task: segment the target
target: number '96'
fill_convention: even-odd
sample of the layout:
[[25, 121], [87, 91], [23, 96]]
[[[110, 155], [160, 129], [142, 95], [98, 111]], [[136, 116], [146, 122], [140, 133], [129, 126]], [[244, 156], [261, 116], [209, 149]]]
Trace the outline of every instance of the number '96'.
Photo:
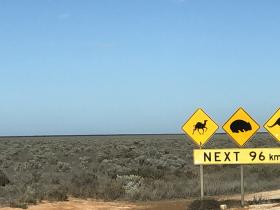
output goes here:
[[253, 151], [249, 153], [249, 154], [252, 159], [250, 160], [254, 161], [257, 157], [259, 159], [257, 160], [264, 161], [265, 159], [265, 155], [264, 157], [263, 152], [261, 152], [258, 154], [255, 152]]

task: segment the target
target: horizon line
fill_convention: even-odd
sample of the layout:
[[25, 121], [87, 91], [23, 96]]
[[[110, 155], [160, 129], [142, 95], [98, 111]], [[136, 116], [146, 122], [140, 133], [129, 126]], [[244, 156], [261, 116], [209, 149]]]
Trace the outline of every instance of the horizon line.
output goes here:
[[[16, 138], [33, 137], [66, 137], [83, 136], [131, 136], [148, 135], [187, 135], [184, 133], [121, 133], [117, 134], [49, 134], [43, 135], [45, 134], [39, 135], [1, 135], [0, 134], [0, 138]], [[226, 132], [218, 132], [213, 135], [217, 135], [226, 134]], [[260, 131], [255, 134], [263, 133], [267, 133], [268, 132], [262, 131]]]

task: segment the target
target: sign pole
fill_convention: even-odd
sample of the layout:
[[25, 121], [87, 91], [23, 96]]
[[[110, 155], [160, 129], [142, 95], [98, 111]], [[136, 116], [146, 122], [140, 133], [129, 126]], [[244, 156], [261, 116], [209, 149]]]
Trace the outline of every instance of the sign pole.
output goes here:
[[[204, 182], [203, 169], [203, 165], [200, 165], [200, 178], [201, 192], [201, 200], [205, 199], [204, 198]], [[202, 145], [200, 141], [200, 151], [202, 149]]]
[[203, 165], [200, 165], [200, 178], [201, 192], [201, 200], [205, 199], [204, 198], [204, 184], [203, 169]]
[[241, 186], [241, 206], [244, 207], [244, 165], [241, 164], [240, 166], [241, 172], [241, 184], [240, 182]]
[[[213, 136], [219, 127], [201, 108], [198, 108], [192, 115], [185, 123], [182, 127], [182, 129], [188, 137], [196, 143], [200, 150], [202, 150], [203, 145]], [[203, 168], [203, 164], [197, 164], [201, 166], [200, 167], [199, 176], [200, 174], [200, 199], [203, 200], [204, 198], [204, 181]]]

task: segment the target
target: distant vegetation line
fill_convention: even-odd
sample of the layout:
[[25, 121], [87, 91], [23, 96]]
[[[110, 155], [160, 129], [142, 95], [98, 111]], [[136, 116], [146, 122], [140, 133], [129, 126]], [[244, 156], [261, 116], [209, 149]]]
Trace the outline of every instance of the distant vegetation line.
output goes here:
[[[186, 135], [183, 133], [137, 133], [125, 134], [119, 133], [121, 134], [59, 134], [41, 135], [0, 135], [0, 138], [13, 138], [18, 137], [16, 138], [34, 137], [69, 137], [89, 136], [126, 136], [139, 136], [144, 135], [142, 136], [159, 135]], [[220, 135], [225, 134], [225, 132], [217, 132], [216, 135]], [[261, 131], [259, 132], [256, 133], [262, 134], [267, 132], [264, 131]]]

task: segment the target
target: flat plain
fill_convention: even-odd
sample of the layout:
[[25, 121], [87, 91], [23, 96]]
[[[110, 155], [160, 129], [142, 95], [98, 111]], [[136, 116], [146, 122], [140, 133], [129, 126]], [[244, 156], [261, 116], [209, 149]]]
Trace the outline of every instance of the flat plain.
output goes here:
[[[184, 135], [122, 135], [118, 136], [63, 136], [57, 137], [53, 136], [39, 137], [0, 137], [0, 202], [3, 207], [7, 206], [25, 208], [29, 205], [37, 204], [43, 201], [66, 201], [70, 198], [81, 199], [94, 199], [98, 201], [137, 202], [182, 199], [194, 199], [199, 197], [199, 167], [193, 165], [192, 149], [196, 148], [193, 142]], [[217, 166], [205, 166], [204, 174], [205, 180], [205, 195], [218, 197], [227, 195], [238, 194], [240, 190], [240, 170], [238, 165], [221, 165]], [[246, 193], [280, 189], [280, 167], [276, 165], [246, 165], [245, 170], [245, 189]], [[246, 147], [278, 147], [277, 143], [266, 133], [259, 133], [249, 141]], [[209, 148], [227, 148], [238, 147], [224, 134], [217, 134], [204, 147]]]

